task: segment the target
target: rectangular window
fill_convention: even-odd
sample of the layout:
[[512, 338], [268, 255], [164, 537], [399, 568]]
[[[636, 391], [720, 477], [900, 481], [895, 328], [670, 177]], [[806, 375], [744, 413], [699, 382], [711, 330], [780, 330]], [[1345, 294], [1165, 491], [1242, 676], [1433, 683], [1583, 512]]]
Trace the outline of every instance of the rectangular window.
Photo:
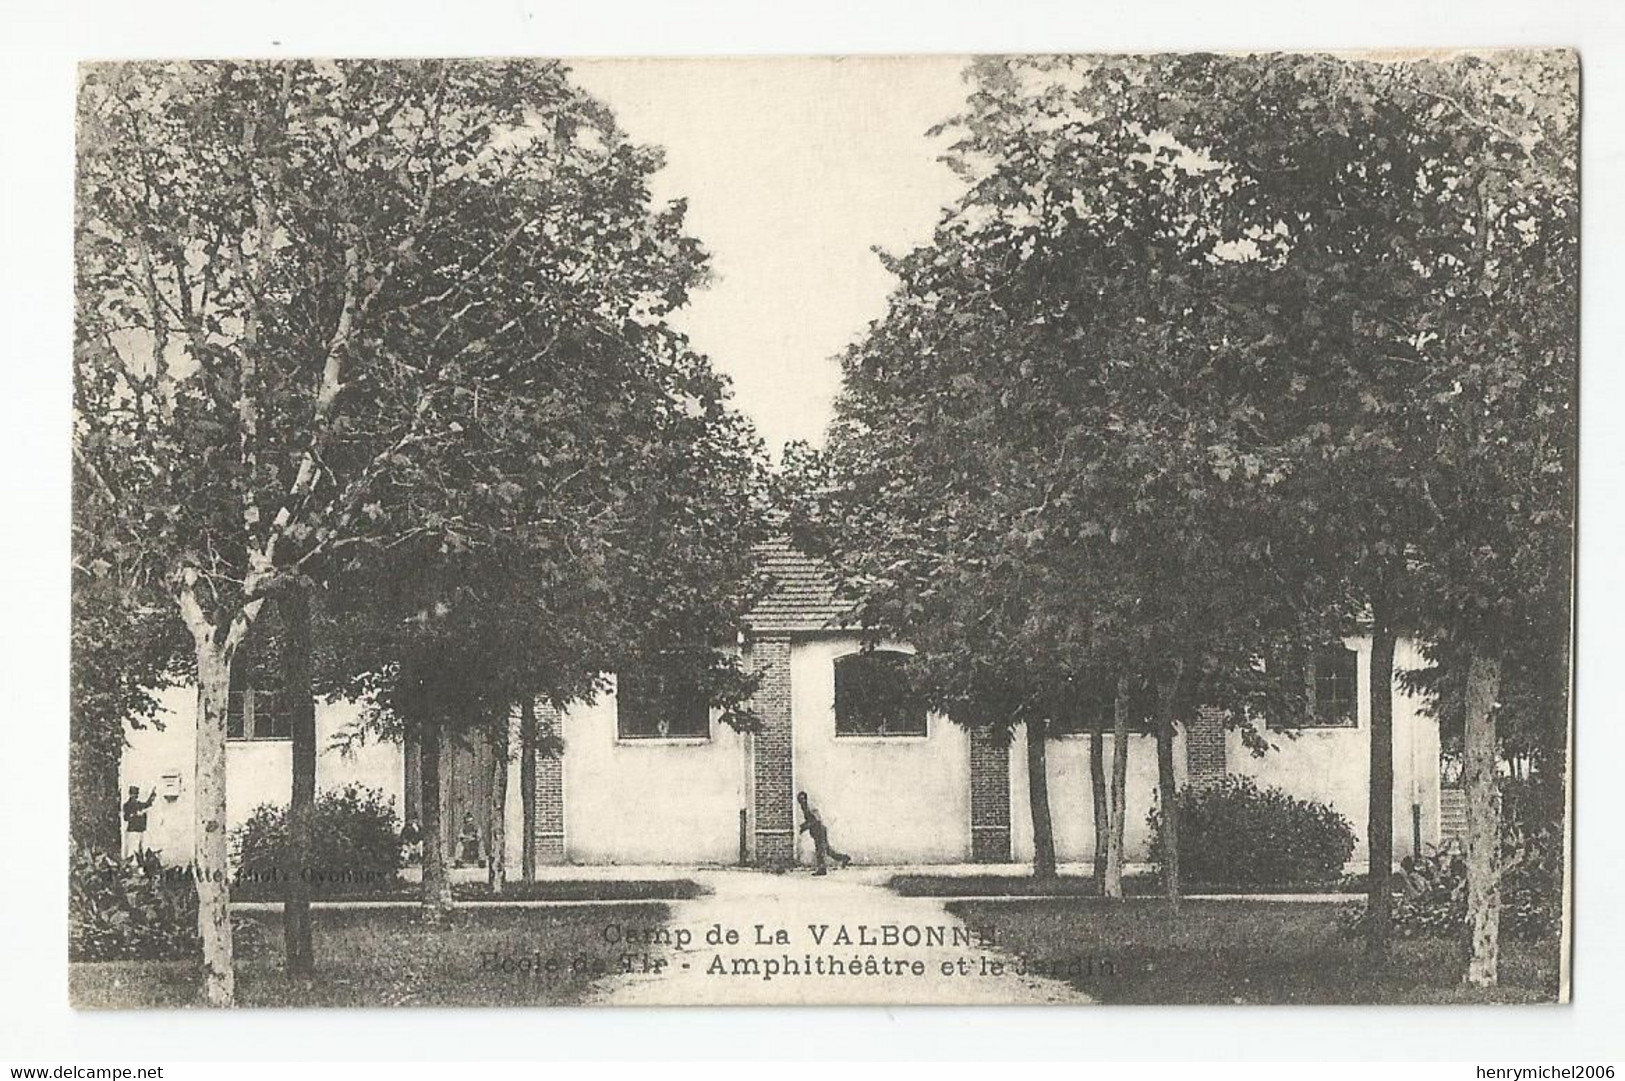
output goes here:
[[1297, 726], [1327, 728], [1357, 726], [1358, 684], [1358, 652], [1342, 647], [1318, 651], [1305, 667], [1305, 691], [1308, 708]]
[[291, 738], [291, 720], [282, 695], [272, 688], [279, 686], [280, 640], [274, 630], [274, 608], [270, 617], [263, 616], [256, 623], [247, 641], [237, 650], [231, 667], [226, 738], [234, 740], [266, 740]]
[[710, 710], [703, 694], [674, 675], [650, 669], [633, 669], [617, 675], [616, 690], [617, 734], [621, 740], [650, 739], [710, 739]]
[[227, 734], [229, 739], [245, 740], [262, 739], [291, 739], [291, 721], [278, 693], [249, 687], [233, 691], [229, 697]]
[[[1097, 731], [1109, 735], [1114, 730], [1117, 686], [1115, 678], [1100, 676], [1074, 681], [1066, 702], [1049, 721], [1048, 732], [1053, 737], [1084, 735]], [[1129, 692], [1127, 730], [1133, 735], [1153, 733], [1154, 695], [1150, 686], [1142, 681], [1135, 681]]]
[[924, 705], [913, 695], [903, 668], [908, 655], [897, 651], [874, 650], [840, 657], [834, 663], [835, 697], [835, 734], [839, 737], [923, 737], [928, 735], [928, 717]]

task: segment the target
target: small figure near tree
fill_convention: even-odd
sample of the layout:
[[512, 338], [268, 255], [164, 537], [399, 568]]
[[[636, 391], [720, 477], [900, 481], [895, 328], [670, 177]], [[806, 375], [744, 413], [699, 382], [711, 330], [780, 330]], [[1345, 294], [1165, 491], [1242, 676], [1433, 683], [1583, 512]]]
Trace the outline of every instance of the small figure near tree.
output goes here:
[[459, 835], [458, 855], [456, 861], [458, 866], [483, 866], [484, 860], [481, 851], [481, 840], [477, 824], [471, 811], [465, 811], [463, 815]]
[[127, 839], [127, 854], [144, 852], [144, 836], [148, 823], [148, 812], [156, 798], [156, 790], [151, 791], [144, 801], [140, 798], [139, 787], [133, 785], [128, 788], [128, 797], [124, 803], [122, 809]]
[[799, 831], [808, 833], [814, 842], [815, 858], [815, 869], [812, 874], [823, 876], [827, 874], [827, 859], [834, 859], [842, 868], [851, 864], [851, 857], [834, 849], [830, 844], [827, 826], [812, 807], [807, 793], [803, 791], [798, 793], [797, 798], [803, 817]]

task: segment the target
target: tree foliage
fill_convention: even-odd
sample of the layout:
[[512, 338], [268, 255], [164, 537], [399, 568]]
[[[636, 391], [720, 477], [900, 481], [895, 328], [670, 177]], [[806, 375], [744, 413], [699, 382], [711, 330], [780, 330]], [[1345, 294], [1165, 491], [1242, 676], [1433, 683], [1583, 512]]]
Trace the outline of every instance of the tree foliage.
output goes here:
[[1385, 659], [1400, 632], [1443, 636], [1490, 624], [1487, 641], [1566, 641], [1572, 489], [1574, 65], [1568, 54], [1515, 53], [1382, 61], [1304, 54], [1028, 58], [977, 61], [949, 160], [968, 184], [927, 245], [887, 262], [900, 279], [886, 314], [844, 358], [846, 385], [825, 453], [793, 456], [803, 539], [832, 556], [866, 621], [907, 634], [922, 649], [916, 670], [938, 704], [965, 718], [1066, 715], [1088, 685], [1126, 675], [1186, 716], [1198, 702], [1227, 706], [1236, 722], [1303, 710], [1300, 657], [1318, 645], [1373, 632], [1371, 835], [1374, 888], [1385, 882], [1391, 844], [1391, 685]]
[[[539, 638], [560, 610], [631, 592], [625, 582], [687, 558], [726, 578], [738, 565], [756, 443], [724, 403], [724, 384], [663, 321], [703, 279], [703, 251], [682, 229], [683, 204], [654, 205], [646, 184], [661, 155], [626, 139], [605, 107], [574, 87], [555, 62], [133, 63], [87, 67], [81, 83], [76, 380], [97, 403], [76, 413], [76, 448], [90, 467], [77, 497], [103, 549], [116, 549], [136, 592], [172, 605], [192, 634], [200, 689], [198, 795], [205, 957], [210, 1001], [230, 1001], [231, 983], [224, 891], [209, 885], [223, 872], [225, 688], [232, 658], [270, 598], [287, 584], [317, 582], [352, 598], [399, 573], [412, 597], [391, 619], [443, 608], [464, 621], [463, 595], [534, 583], [514, 604]], [[580, 652], [604, 641], [580, 618], [549, 639], [561, 686], [584, 678]], [[727, 594], [702, 573], [682, 580], [685, 588]], [[467, 657], [505, 635], [489, 633], [460, 647]], [[693, 484], [727, 497], [693, 500]]]

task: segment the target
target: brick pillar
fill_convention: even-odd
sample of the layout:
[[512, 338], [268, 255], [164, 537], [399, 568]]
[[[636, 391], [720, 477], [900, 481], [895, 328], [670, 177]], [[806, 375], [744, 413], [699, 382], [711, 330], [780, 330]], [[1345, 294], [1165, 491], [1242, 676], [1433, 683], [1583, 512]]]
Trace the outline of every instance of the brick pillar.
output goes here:
[[1001, 863], [1011, 861], [1011, 825], [1009, 761], [1010, 747], [1007, 733], [984, 727], [971, 728], [970, 755], [971, 859], [976, 862]]
[[1200, 786], [1214, 783], [1223, 779], [1227, 773], [1224, 711], [1213, 707], [1202, 707], [1194, 720], [1187, 724], [1185, 734], [1187, 765], [1187, 783], [1192, 786]]
[[[563, 778], [564, 764], [562, 754], [537, 757], [535, 801], [536, 807], [534, 841], [537, 865], [567, 863]], [[561, 719], [558, 710], [548, 703], [539, 701], [536, 708], [538, 737], [546, 744], [559, 733]]]
[[788, 637], [759, 637], [750, 645], [751, 668], [761, 677], [752, 705], [763, 726], [753, 739], [753, 765], [755, 857], [758, 866], [768, 869], [784, 869], [795, 863], [794, 785], [791, 707], [790, 644]]

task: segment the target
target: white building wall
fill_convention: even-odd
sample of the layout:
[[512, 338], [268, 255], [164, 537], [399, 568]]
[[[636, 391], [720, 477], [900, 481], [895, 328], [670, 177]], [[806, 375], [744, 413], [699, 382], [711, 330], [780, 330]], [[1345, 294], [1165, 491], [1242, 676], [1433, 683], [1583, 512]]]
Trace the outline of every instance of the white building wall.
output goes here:
[[[1083, 735], [1067, 735], [1048, 741], [1045, 771], [1058, 861], [1088, 863], [1093, 861], [1095, 831], [1089, 765], [1089, 738]], [[1131, 734], [1128, 740], [1124, 835], [1125, 861], [1144, 862], [1150, 859], [1151, 837], [1148, 816], [1157, 799], [1158, 788], [1155, 741], [1152, 736]], [[1033, 829], [1029, 797], [1025, 726], [1017, 727], [1010, 749], [1012, 856], [1017, 862], [1030, 862], [1034, 857]], [[1176, 782], [1185, 783], [1185, 755], [1181, 736], [1174, 742]], [[1114, 740], [1108, 734], [1103, 740], [1106, 771], [1110, 775]]]
[[[1251, 777], [1262, 787], [1276, 786], [1296, 797], [1329, 804], [1352, 822], [1358, 843], [1350, 864], [1363, 864], [1366, 856], [1369, 767], [1370, 699], [1368, 688], [1371, 654], [1371, 640], [1351, 638], [1344, 644], [1358, 653], [1359, 690], [1356, 727], [1273, 730], [1255, 726], [1271, 747], [1261, 758], [1253, 755], [1237, 731], [1226, 732], [1228, 772]], [[1416, 643], [1402, 639], [1396, 647], [1394, 717], [1394, 848], [1396, 859], [1412, 850], [1413, 804], [1420, 808], [1420, 832], [1423, 845], [1438, 844], [1440, 834], [1439, 736], [1437, 722], [1423, 714], [1423, 701], [1401, 690], [1399, 674], [1426, 664]], [[1048, 774], [1058, 860], [1089, 862], [1093, 855], [1093, 829], [1086, 738], [1067, 736], [1049, 743]], [[1149, 860], [1151, 836], [1146, 817], [1156, 801], [1157, 784], [1154, 739], [1135, 735], [1130, 742], [1125, 837], [1126, 858], [1132, 862]], [[1034, 850], [1028, 796], [1024, 729], [1019, 729], [1011, 747], [1012, 854], [1017, 861], [1030, 861]], [[1176, 779], [1184, 785], [1186, 760], [1182, 734], [1175, 746]], [[1109, 770], [1111, 740], [1105, 740]]]
[[[616, 698], [613, 688], [592, 704], [573, 707], [562, 719], [566, 851], [572, 863], [737, 863], [740, 810], [749, 804], [745, 781], [748, 770], [747, 738], [713, 718], [711, 739], [618, 739], [616, 720]], [[510, 797], [509, 829], [516, 837], [519, 829]], [[510, 841], [511, 867], [518, 868], [516, 850]], [[512, 786], [517, 791], [517, 767]]]
[[[166, 688], [159, 696], [163, 728], [127, 729], [128, 745], [120, 765], [121, 798], [131, 784], [139, 787], [143, 798], [155, 788], [159, 796], [149, 812], [145, 846], [160, 852], [167, 863], [183, 864], [191, 861], [194, 832], [196, 689], [188, 686]], [[357, 722], [359, 711], [355, 703], [319, 701], [316, 708], [318, 792], [352, 783], [381, 790], [393, 802], [398, 816], [403, 814], [403, 759], [400, 745], [370, 740], [347, 755], [331, 746], [334, 738]], [[261, 804], [287, 805], [291, 798], [291, 740], [229, 740], [227, 747], [227, 828], [235, 829]]]
[[[1260, 786], [1276, 786], [1297, 797], [1327, 803], [1349, 819], [1356, 833], [1355, 863], [1363, 864], [1367, 856], [1367, 833], [1371, 702], [1368, 690], [1371, 656], [1371, 640], [1350, 638], [1344, 644], [1358, 653], [1357, 725], [1353, 727], [1270, 730], [1260, 724], [1254, 727], [1272, 746], [1262, 757], [1255, 757], [1244, 744], [1240, 732], [1228, 731], [1226, 754], [1230, 772], [1254, 778]], [[1421, 839], [1424, 845], [1437, 844], [1440, 837], [1439, 735], [1437, 722], [1423, 715], [1424, 700], [1405, 693], [1399, 686], [1400, 673], [1426, 665], [1416, 643], [1402, 638], [1396, 649], [1393, 715], [1394, 739], [1394, 851], [1396, 860], [1411, 851], [1413, 836], [1412, 804], [1421, 810]]]
[[[790, 650], [795, 780], [830, 826], [833, 845], [862, 862], [943, 863], [969, 860], [969, 735], [945, 717], [931, 716], [925, 738], [835, 737], [834, 661], [862, 647], [857, 636], [831, 635], [796, 640]], [[613, 689], [591, 706], [578, 706], [563, 717], [565, 823], [568, 858], [579, 863], [734, 863], [738, 856], [739, 810], [750, 806], [749, 739], [714, 720], [711, 740], [618, 740]], [[1329, 803], [1351, 820], [1357, 835], [1356, 863], [1365, 859], [1370, 703], [1366, 688], [1371, 643], [1350, 639], [1359, 656], [1360, 690], [1356, 728], [1261, 731], [1273, 749], [1255, 758], [1235, 731], [1227, 734], [1228, 769], [1299, 797]], [[193, 831], [195, 689], [175, 686], [160, 693], [163, 728], [132, 729], [120, 769], [121, 794], [129, 785], [160, 793], [150, 813], [146, 844], [174, 863], [190, 860]], [[1411, 850], [1413, 804], [1420, 807], [1423, 844], [1437, 843], [1440, 835], [1438, 725], [1395, 685], [1395, 856]], [[369, 742], [347, 756], [330, 746], [334, 737], [357, 721], [358, 706], [343, 701], [317, 703], [319, 791], [353, 783], [382, 790], [404, 812], [402, 751], [398, 744]], [[1052, 739], [1047, 753], [1050, 796], [1059, 859], [1067, 862], [1092, 860], [1093, 834], [1086, 737]], [[291, 744], [285, 740], [228, 742], [228, 824], [234, 829], [261, 803], [287, 804], [291, 789]], [[1150, 736], [1133, 736], [1129, 750], [1126, 853], [1132, 863], [1149, 858], [1147, 815], [1156, 798], [1155, 747]], [[1017, 729], [1010, 750], [1012, 852], [1018, 862], [1033, 858], [1023, 729]], [[517, 874], [523, 841], [518, 760], [510, 764], [507, 846], [510, 874]], [[1400, 641], [1395, 669], [1418, 668], [1423, 662], [1414, 642]], [[1175, 753], [1177, 777], [1184, 783], [1185, 755], [1181, 739]], [[800, 857], [811, 859], [810, 843], [801, 836]]]
[[[838, 737], [835, 732], [834, 665], [836, 658], [861, 650], [861, 639], [851, 634], [796, 639], [791, 646], [791, 682], [795, 787], [808, 792], [811, 803], [829, 828], [832, 846], [861, 863], [964, 862], [970, 855], [969, 736], [967, 730], [942, 716], [930, 715], [926, 737]], [[812, 859], [811, 839], [798, 834], [798, 857], [805, 863]], [[883, 642], [882, 648], [908, 651], [906, 646]]]

